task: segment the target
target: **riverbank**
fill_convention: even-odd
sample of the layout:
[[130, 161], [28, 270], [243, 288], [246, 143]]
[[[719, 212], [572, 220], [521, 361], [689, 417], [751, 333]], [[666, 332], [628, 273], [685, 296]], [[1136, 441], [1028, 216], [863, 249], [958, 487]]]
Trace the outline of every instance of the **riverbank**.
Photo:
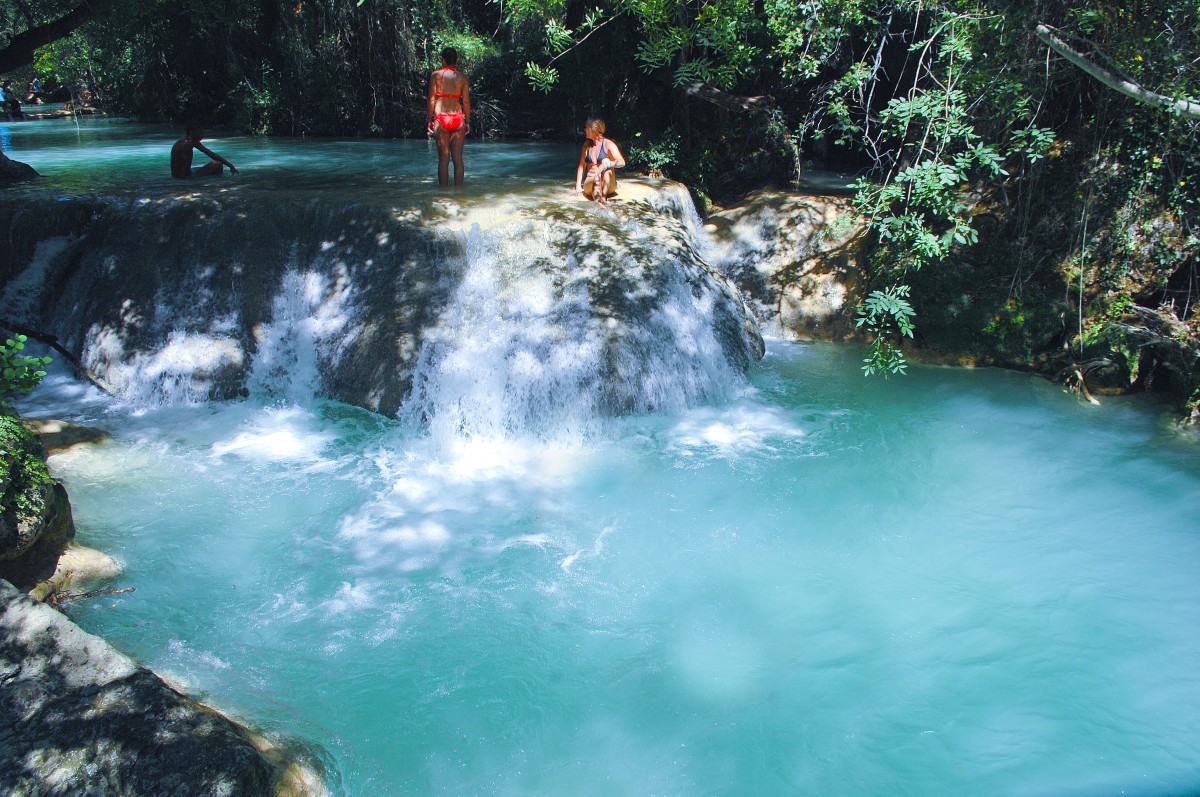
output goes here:
[[[13, 795], [112, 793], [147, 795], [174, 793], [284, 797], [317, 797], [328, 793], [312, 757], [304, 758], [191, 698], [94, 635], [88, 634], [55, 608], [71, 600], [100, 598], [129, 588], [77, 593], [117, 578], [121, 565], [104, 553], [61, 541], [45, 522], [23, 521], [31, 540], [24, 547], [37, 550], [41, 541], [63, 551], [52, 576], [30, 588], [28, 595], [0, 578], [0, 785], [0, 790]], [[43, 429], [43, 444], [57, 451], [93, 444], [105, 437], [100, 431], [54, 421], [29, 421], [29, 427]], [[55, 517], [61, 510], [41, 511], [40, 503], [63, 490], [56, 482], [54, 491], [25, 494], [23, 510], [28, 517]], [[12, 457], [13, 445], [5, 444], [10, 481], [23, 479], [12, 472], [29, 467], [22, 459]], [[17, 573], [35, 572], [24, 565]]]

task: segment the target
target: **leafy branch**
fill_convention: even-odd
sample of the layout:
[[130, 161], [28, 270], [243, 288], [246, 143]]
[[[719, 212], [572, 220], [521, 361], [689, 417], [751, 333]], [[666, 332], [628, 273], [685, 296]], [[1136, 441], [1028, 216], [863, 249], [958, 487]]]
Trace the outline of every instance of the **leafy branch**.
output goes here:
[[908, 299], [910, 290], [909, 285], [893, 285], [883, 291], [875, 290], [862, 302], [856, 322], [856, 328], [866, 328], [873, 336], [864, 359], [863, 371], [866, 376], [881, 374], [886, 378], [892, 374], [905, 372], [907, 364], [898, 345], [900, 338], [913, 336], [915, 313]]
[[25, 348], [27, 337], [19, 333], [0, 346], [0, 409], [6, 412], [12, 412], [11, 397], [14, 393], [32, 391], [46, 375], [45, 367], [51, 362], [51, 357], [33, 357], [19, 353]]

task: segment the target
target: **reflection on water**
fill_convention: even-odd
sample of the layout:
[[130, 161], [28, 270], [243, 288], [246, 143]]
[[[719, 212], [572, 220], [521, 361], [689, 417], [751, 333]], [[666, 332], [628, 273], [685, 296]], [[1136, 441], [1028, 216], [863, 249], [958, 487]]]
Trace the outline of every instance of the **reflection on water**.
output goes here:
[[111, 442], [54, 456], [51, 464], [70, 489], [82, 541], [119, 555], [135, 592], [110, 601], [73, 604], [74, 617], [153, 667], [171, 673], [222, 707], [275, 731], [300, 733], [325, 748], [345, 794], [646, 794], [877, 795], [1193, 793], [1199, 787], [1200, 613], [1199, 457], [1145, 410], [1120, 400], [1086, 407], [1048, 383], [1019, 374], [914, 367], [912, 377], [886, 382], [862, 379], [853, 349], [776, 343], [746, 385], [721, 403], [610, 421], [601, 435], [531, 436], [502, 430], [456, 439], [336, 404], [299, 399], [129, 411], [59, 376], [26, 407], [31, 414], [63, 414], [113, 431]]

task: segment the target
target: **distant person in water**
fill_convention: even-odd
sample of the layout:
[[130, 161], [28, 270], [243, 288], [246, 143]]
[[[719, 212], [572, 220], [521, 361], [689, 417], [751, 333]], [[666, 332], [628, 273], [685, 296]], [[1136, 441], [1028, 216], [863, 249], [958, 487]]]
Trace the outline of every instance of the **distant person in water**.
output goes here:
[[438, 173], [439, 185], [449, 186], [449, 160], [454, 160], [454, 186], [461, 186], [464, 181], [463, 144], [469, 131], [470, 103], [470, 92], [467, 78], [457, 67], [458, 55], [456, 49], [447, 47], [441, 53], [442, 67], [431, 73], [428, 97], [428, 130], [436, 136], [439, 158]]
[[615, 168], [625, 167], [625, 160], [616, 143], [605, 137], [606, 125], [602, 119], [594, 118], [586, 122], [585, 131], [588, 139], [583, 146], [577, 170], [575, 192], [606, 206], [608, 198], [616, 194], [616, 185]]
[[[184, 137], [175, 142], [171, 151], [171, 173], [174, 178], [181, 179], [197, 176], [219, 175], [223, 173], [223, 168], [227, 166], [232, 174], [237, 174], [238, 170], [231, 163], [202, 144], [202, 131], [197, 125], [187, 125]], [[193, 149], [197, 149], [212, 159], [206, 165], [192, 168]]]
[[12, 88], [11, 81], [4, 81], [2, 88], [2, 99], [3, 109], [8, 118], [13, 119], [21, 119], [23, 115], [22, 113], [20, 100], [16, 91]]

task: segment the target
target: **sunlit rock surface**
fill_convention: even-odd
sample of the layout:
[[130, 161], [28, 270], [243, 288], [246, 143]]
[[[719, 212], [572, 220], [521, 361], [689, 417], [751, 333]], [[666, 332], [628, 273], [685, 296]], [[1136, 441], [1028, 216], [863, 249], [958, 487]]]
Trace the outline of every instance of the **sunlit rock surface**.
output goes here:
[[136, 795], [257, 795], [296, 794], [285, 764], [269, 761], [256, 747], [247, 733], [223, 716], [174, 691], [149, 670], [139, 666], [100, 639], [83, 631], [55, 610], [28, 597], [0, 579], [0, 793], [16, 796], [107, 794]]
[[[628, 179], [608, 210], [581, 199], [557, 183], [509, 180], [500, 189], [485, 181], [451, 194], [419, 186], [331, 187], [318, 193], [217, 185], [195, 193], [58, 197], [34, 191], [0, 199], [0, 231], [13, 241], [11, 261], [0, 265], [3, 313], [52, 332], [127, 400], [149, 404], [228, 399], [244, 394], [320, 394], [391, 415], [411, 396], [419, 364], [447, 350], [448, 336], [474, 335], [485, 317], [508, 342], [489, 351], [511, 363], [509, 381], [533, 379], [539, 387], [585, 395], [601, 415], [684, 406], [709, 397], [715, 368], [743, 370], [763, 352], [757, 326], [737, 291], [698, 252], [698, 220], [685, 189], [667, 181]], [[553, 365], [556, 356], [582, 364], [572, 370]]]
[[804, 339], [842, 339], [853, 335], [855, 310], [863, 295], [864, 275], [860, 247], [861, 227], [854, 222], [847, 197], [812, 196], [772, 191], [759, 191], [735, 206], [711, 214], [706, 221], [715, 241], [711, 258], [751, 301], [761, 322], [778, 326], [784, 334]]

